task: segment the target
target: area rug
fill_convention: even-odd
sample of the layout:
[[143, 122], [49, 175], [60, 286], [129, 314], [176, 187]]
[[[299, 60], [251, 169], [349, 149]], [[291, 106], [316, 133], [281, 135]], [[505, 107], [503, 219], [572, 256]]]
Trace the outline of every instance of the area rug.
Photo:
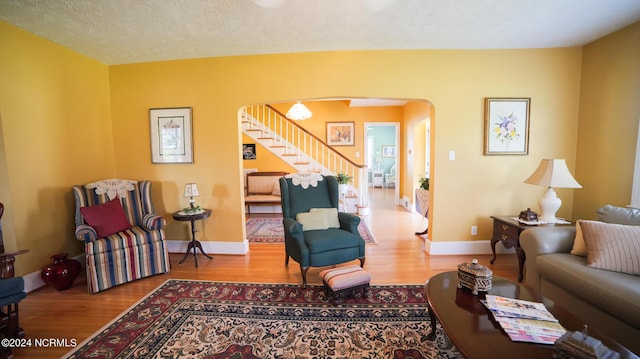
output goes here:
[[[251, 218], [247, 220], [246, 225], [247, 238], [250, 243], [284, 243], [284, 228], [282, 222], [282, 218]], [[358, 226], [359, 233], [367, 244], [376, 244], [375, 239], [363, 221], [362, 220]]]
[[236, 359], [255, 358], [461, 358], [438, 324], [436, 340], [429, 341], [430, 324], [422, 285], [371, 286], [363, 297], [359, 294], [345, 300], [339, 305], [335, 305], [320, 286], [308, 286], [305, 290], [297, 285], [234, 283], [179, 280], [172, 279], [167, 281], [69, 353], [63, 358], [232, 358]]

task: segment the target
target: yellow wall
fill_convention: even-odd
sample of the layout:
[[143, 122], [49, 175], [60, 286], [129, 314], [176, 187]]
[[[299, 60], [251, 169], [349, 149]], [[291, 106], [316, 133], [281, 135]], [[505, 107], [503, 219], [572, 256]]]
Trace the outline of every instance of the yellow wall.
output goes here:
[[[241, 136], [239, 132], [238, 109], [247, 104], [335, 97], [378, 97], [424, 99], [433, 103], [433, 191], [434, 205], [431, 215], [431, 234], [434, 241], [485, 239], [490, 237], [490, 215], [515, 213], [535, 204], [544, 189], [522, 183], [544, 157], [565, 157], [572, 169], [575, 159], [581, 53], [581, 48], [486, 51], [359, 51], [289, 54], [217, 58], [112, 66], [110, 81], [114, 130], [115, 139], [117, 173], [122, 176], [137, 178], [144, 176], [158, 182], [161, 189], [159, 196], [165, 204], [159, 210], [169, 213], [185, 205], [180, 190], [185, 182], [202, 182], [202, 193], [211, 193], [198, 198], [201, 204], [214, 209], [215, 216], [206, 223], [202, 239], [213, 241], [241, 241], [244, 229], [241, 196]], [[483, 98], [492, 97], [531, 97], [530, 155], [526, 156], [483, 156]], [[149, 160], [148, 107], [190, 106], [194, 107], [195, 165], [152, 165]], [[570, 217], [572, 208], [571, 193], [559, 192], [565, 202], [558, 215]], [[170, 231], [169, 239], [185, 238], [184, 231]], [[468, 232], [471, 225], [479, 225], [479, 235], [472, 238]], [[222, 199], [211, 192], [214, 185], [224, 189]], [[363, 145], [357, 142], [355, 147], [341, 149], [348, 155]], [[448, 161], [448, 150], [456, 150], [456, 161]], [[281, 79], [297, 77], [296, 87]]]
[[622, 206], [630, 204], [634, 163], [640, 113], [640, 23], [636, 23], [611, 35], [585, 46], [583, 53], [583, 64], [577, 153], [576, 178], [583, 188], [574, 191], [574, 219], [584, 218], [591, 219], [596, 218], [595, 210], [606, 204]]
[[[584, 102], [593, 101], [594, 87], [608, 85], [598, 95], [598, 106], [615, 109], [608, 94], [638, 93], [637, 58], [637, 24], [632, 27], [632, 37], [624, 31], [585, 48], [583, 100], [580, 104], [582, 48], [467, 51], [347, 51], [216, 58], [123, 65], [109, 67], [0, 22], [0, 111], [3, 139], [0, 151], [0, 196], [10, 206], [3, 224], [9, 249], [31, 248], [31, 253], [20, 258], [18, 273], [33, 272], [48, 262], [48, 256], [63, 251], [80, 254], [82, 245], [73, 238], [73, 204], [70, 185], [111, 177], [150, 179], [154, 182], [153, 193], [159, 214], [168, 214], [188, 204], [181, 192], [186, 181], [200, 184], [199, 204], [214, 209], [214, 216], [204, 222], [200, 240], [240, 242], [244, 235], [241, 174], [243, 165], [240, 152], [242, 141], [237, 111], [246, 104], [332, 97], [376, 97], [422, 99], [431, 102], [432, 148], [432, 207], [430, 213], [430, 234], [435, 242], [490, 238], [490, 215], [512, 214], [529, 206], [534, 207], [544, 189], [522, 183], [545, 157], [566, 158], [571, 170], [576, 162], [577, 135], [593, 136], [589, 118], [578, 128], [579, 109], [584, 117], [595, 110]], [[532, 98], [529, 156], [483, 156], [483, 97], [521, 97]], [[193, 106], [195, 164], [150, 164], [149, 108]], [[577, 159], [580, 163], [576, 177], [586, 188], [575, 190], [577, 201], [608, 195], [618, 184], [592, 186], [585, 178], [594, 162], [613, 162], [587, 152], [584, 147], [594, 141], [581, 139]], [[608, 66], [605, 54], [623, 65], [621, 76], [631, 81], [593, 81], [597, 67]], [[637, 131], [637, 98], [623, 102], [622, 107], [633, 107], [635, 115], [632, 125], [609, 118], [619, 132]], [[564, 203], [558, 216], [572, 217], [574, 190], [557, 190]], [[168, 239], [189, 238], [188, 225], [169, 222]], [[630, 65], [609, 53], [610, 43], [616, 51], [627, 51], [632, 58]], [[478, 224], [479, 236], [470, 237], [469, 226]], [[448, 161], [449, 150], [456, 151], [456, 161]], [[619, 141], [609, 138], [604, 143], [614, 147]], [[283, 80], [296, 77], [295, 86]], [[403, 137], [410, 130], [402, 128]], [[618, 171], [616, 178], [627, 173]]]
[[14, 27], [0, 22], [0, 93], [0, 118], [4, 145], [0, 147], [0, 172], [0, 200], [7, 208], [2, 222], [7, 251], [29, 248], [30, 252], [16, 259], [16, 271], [18, 275], [38, 270], [50, 262], [49, 256], [63, 251], [75, 255], [83, 252], [83, 244], [75, 239], [73, 214], [74, 208], [71, 186], [113, 176], [115, 171], [109, 95], [108, 67], [105, 65]]

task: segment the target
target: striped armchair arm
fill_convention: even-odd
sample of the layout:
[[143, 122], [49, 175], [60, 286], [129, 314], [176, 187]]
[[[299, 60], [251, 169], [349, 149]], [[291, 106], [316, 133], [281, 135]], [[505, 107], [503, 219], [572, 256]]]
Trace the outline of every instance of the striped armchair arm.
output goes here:
[[75, 234], [77, 239], [86, 242], [84, 243], [94, 241], [98, 239], [98, 236], [96, 230], [92, 227], [88, 225], [84, 224], [76, 227]]
[[161, 229], [167, 223], [165, 218], [161, 216], [154, 214], [146, 214], [143, 219], [143, 227], [146, 229], [150, 230], [154, 230]]

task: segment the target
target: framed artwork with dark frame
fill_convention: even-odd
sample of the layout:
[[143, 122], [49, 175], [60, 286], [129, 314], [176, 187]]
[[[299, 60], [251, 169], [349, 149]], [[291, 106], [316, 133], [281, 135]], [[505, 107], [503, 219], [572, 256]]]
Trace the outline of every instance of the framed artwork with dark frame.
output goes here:
[[327, 135], [327, 144], [334, 146], [355, 146], [355, 122], [327, 122], [326, 137]]
[[150, 109], [150, 125], [151, 145], [152, 163], [157, 164], [184, 163], [188, 164], [193, 162], [192, 118], [191, 106], [182, 108], [155, 108]]
[[256, 145], [254, 144], [243, 144], [242, 152], [243, 156], [243, 160], [255, 160], [256, 158]]
[[531, 98], [485, 98], [484, 121], [484, 155], [527, 155], [529, 142], [530, 104]]

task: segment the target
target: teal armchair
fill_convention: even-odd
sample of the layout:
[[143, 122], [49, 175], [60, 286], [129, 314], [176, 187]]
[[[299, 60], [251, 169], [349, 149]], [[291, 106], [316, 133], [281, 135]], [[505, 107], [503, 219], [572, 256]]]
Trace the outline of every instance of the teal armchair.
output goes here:
[[[14, 264], [16, 255], [28, 252], [28, 250], [22, 250], [14, 253], [0, 253], [0, 339], [19, 339], [24, 338], [24, 332], [19, 324], [19, 314], [18, 305], [20, 301], [26, 297], [23, 277], [14, 277]], [[13, 356], [11, 345], [0, 345], [0, 358], [12, 358]], [[0, 202], [0, 220], [4, 211], [4, 205]], [[2, 226], [0, 221], [0, 243], [2, 243]]]
[[279, 179], [281, 192], [286, 255], [284, 264], [288, 265], [290, 257], [299, 263], [303, 282], [303, 289], [307, 284], [306, 275], [310, 267], [317, 267], [328, 266], [358, 259], [362, 268], [364, 266], [365, 258], [365, 243], [357, 228], [361, 218], [353, 214], [340, 212], [338, 214], [339, 228], [333, 228], [310, 230], [303, 230], [303, 225], [296, 219], [299, 213], [305, 214], [316, 208], [333, 208], [338, 209], [339, 201], [338, 184], [334, 176], [324, 176], [317, 174], [292, 174]]

